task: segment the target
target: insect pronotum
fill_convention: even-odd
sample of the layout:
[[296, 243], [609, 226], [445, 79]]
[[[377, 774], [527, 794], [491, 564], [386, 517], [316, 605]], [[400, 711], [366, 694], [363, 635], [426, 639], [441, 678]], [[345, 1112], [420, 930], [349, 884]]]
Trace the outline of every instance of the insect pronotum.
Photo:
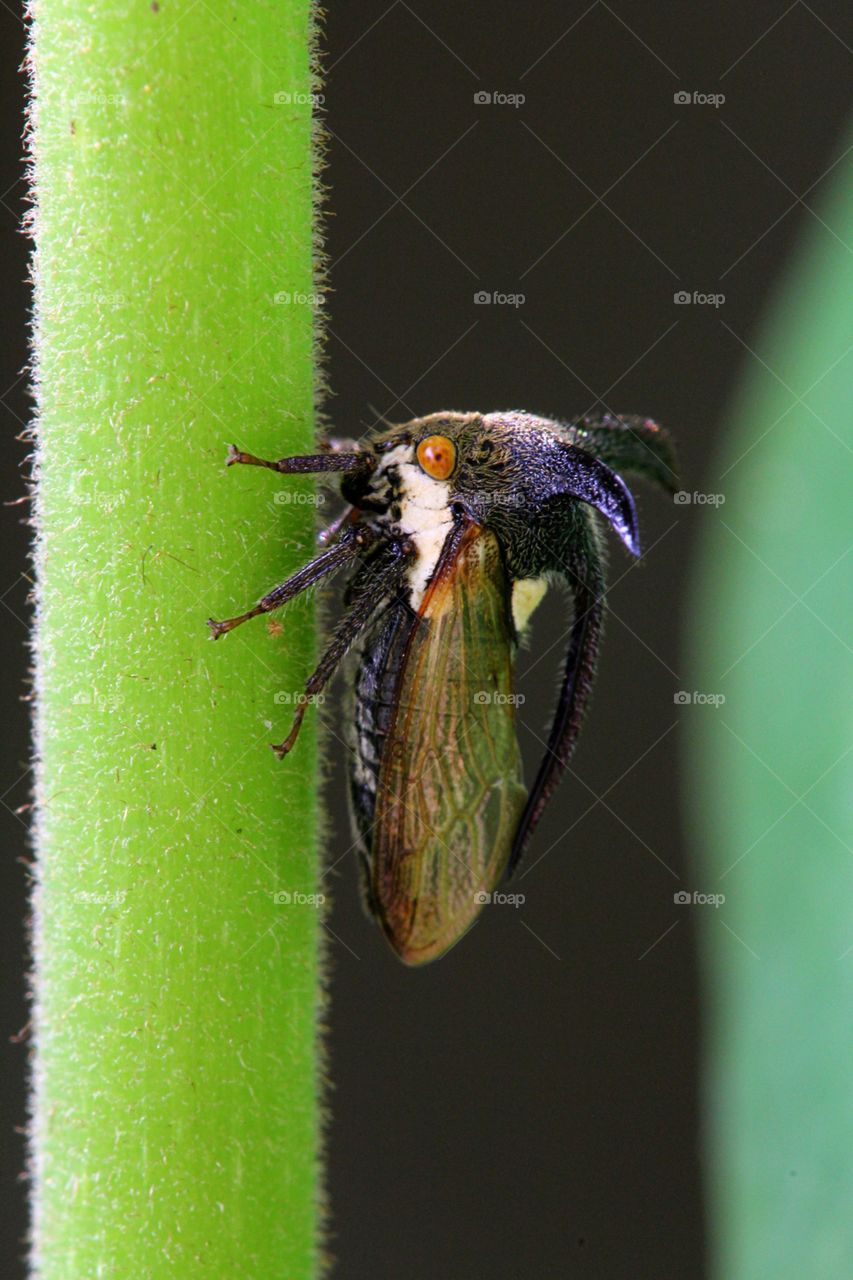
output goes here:
[[[350, 567], [344, 611], [297, 707], [289, 735], [272, 749], [282, 758], [293, 748], [309, 700], [322, 690], [352, 647], [356, 649], [350, 800], [368, 907], [401, 960], [413, 966], [439, 958], [467, 932], [503, 875], [512, 874], [572, 754], [594, 677], [605, 590], [602, 521], [609, 523], [633, 555], [639, 555], [638, 517], [622, 472], [648, 478], [671, 492], [677, 488], [673, 450], [667, 434], [648, 418], [605, 415], [566, 423], [514, 411], [492, 414], [441, 412], [376, 432], [363, 443], [331, 442], [319, 454], [268, 461], [231, 447], [227, 463], [266, 467], [284, 474], [340, 472], [347, 510], [319, 539], [327, 545], [317, 557], [239, 617], [209, 623], [214, 640], [251, 618], [275, 610], [332, 572]], [[528, 792], [524, 785], [514, 721], [513, 670], [516, 647], [548, 585], [561, 579], [571, 591], [573, 612], [560, 689], [544, 758]]]

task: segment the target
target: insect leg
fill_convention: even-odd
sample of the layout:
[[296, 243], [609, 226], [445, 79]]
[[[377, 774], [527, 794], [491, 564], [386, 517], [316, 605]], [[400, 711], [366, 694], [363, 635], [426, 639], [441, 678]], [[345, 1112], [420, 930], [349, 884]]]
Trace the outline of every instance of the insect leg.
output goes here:
[[668, 433], [650, 419], [635, 415], [618, 416], [607, 413], [584, 418], [574, 423], [573, 427], [578, 433], [577, 443], [591, 452], [600, 460], [618, 472], [629, 472], [658, 484], [668, 492], [676, 492], [679, 483], [675, 453]]
[[288, 457], [275, 460], [261, 459], [252, 454], [240, 450], [232, 443], [226, 457], [226, 466], [238, 464], [264, 467], [284, 474], [307, 474], [333, 472], [347, 472], [356, 470], [367, 465], [368, 454], [358, 451], [337, 451], [311, 455]]
[[207, 619], [214, 640], [246, 621], [261, 614], [273, 611], [324, 577], [360, 555], [376, 537], [368, 527], [356, 525], [347, 530], [338, 542], [299, 570], [287, 580], [269, 592], [251, 609], [245, 613], [230, 619], [220, 621]]
[[341, 515], [337, 517], [327, 526], [317, 533], [317, 542], [321, 545], [327, 545], [335, 540], [345, 526], [357, 520], [362, 512], [356, 507], [348, 506]]
[[376, 617], [378, 611], [396, 592], [402, 572], [405, 557], [410, 549], [407, 543], [393, 543], [387, 548], [387, 552], [372, 563], [367, 563], [353, 584], [353, 599], [351, 605], [334, 630], [331, 641], [315, 670], [306, 682], [301, 699], [297, 705], [292, 726], [287, 738], [281, 744], [271, 744], [274, 752], [280, 760], [292, 749], [298, 736], [307, 706], [312, 698], [322, 691], [364, 627]]
[[569, 568], [562, 572], [573, 594], [574, 614], [559, 697], [545, 754], [531, 789], [514, 838], [507, 872], [510, 876], [517, 866], [527, 843], [572, 755], [593, 681], [603, 616], [604, 576], [593, 533], [588, 531]]

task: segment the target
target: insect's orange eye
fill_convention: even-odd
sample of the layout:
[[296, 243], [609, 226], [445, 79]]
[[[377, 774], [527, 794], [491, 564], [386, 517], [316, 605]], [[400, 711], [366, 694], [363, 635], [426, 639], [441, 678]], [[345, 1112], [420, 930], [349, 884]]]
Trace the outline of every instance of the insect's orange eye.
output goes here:
[[456, 449], [454, 443], [448, 438], [437, 434], [426, 438], [418, 444], [416, 454], [418, 462], [427, 475], [437, 480], [447, 480], [452, 473], [456, 464]]

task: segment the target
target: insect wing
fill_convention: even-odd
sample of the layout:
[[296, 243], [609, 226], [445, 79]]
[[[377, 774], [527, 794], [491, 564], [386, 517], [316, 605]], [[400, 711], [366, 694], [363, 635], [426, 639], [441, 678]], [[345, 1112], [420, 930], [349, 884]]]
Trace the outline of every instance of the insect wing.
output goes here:
[[438, 958], [468, 930], [505, 870], [514, 833], [525, 799], [512, 693], [513, 632], [506, 574], [495, 538], [478, 526], [470, 526], [462, 536], [455, 554], [446, 563], [444, 554], [426, 592], [401, 665], [395, 696], [395, 712], [381, 762], [372, 854], [372, 900], [392, 947], [407, 964], [419, 964]]

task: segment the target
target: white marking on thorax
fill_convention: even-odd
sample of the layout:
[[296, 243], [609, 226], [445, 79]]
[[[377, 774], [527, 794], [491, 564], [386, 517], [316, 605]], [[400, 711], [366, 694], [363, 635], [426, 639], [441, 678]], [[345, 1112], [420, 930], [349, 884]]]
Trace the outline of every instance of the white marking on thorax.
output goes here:
[[449, 505], [451, 486], [449, 481], [437, 481], [428, 476], [413, 459], [414, 453], [412, 446], [401, 445], [390, 451], [383, 460], [383, 466], [395, 466], [399, 477], [399, 497], [400, 517], [395, 523], [401, 532], [413, 540], [415, 551], [407, 576], [410, 593], [410, 605], [414, 610], [419, 607], [429, 580], [434, 572], [445, 540], [452, 526], [452, 516]]
[[514, 622], [516, 629], [519, 633], [523, 632], [533, 612], [544, 596], [548, 588], [548, 582], [545, 577], [514, 580], [511, 601]]

